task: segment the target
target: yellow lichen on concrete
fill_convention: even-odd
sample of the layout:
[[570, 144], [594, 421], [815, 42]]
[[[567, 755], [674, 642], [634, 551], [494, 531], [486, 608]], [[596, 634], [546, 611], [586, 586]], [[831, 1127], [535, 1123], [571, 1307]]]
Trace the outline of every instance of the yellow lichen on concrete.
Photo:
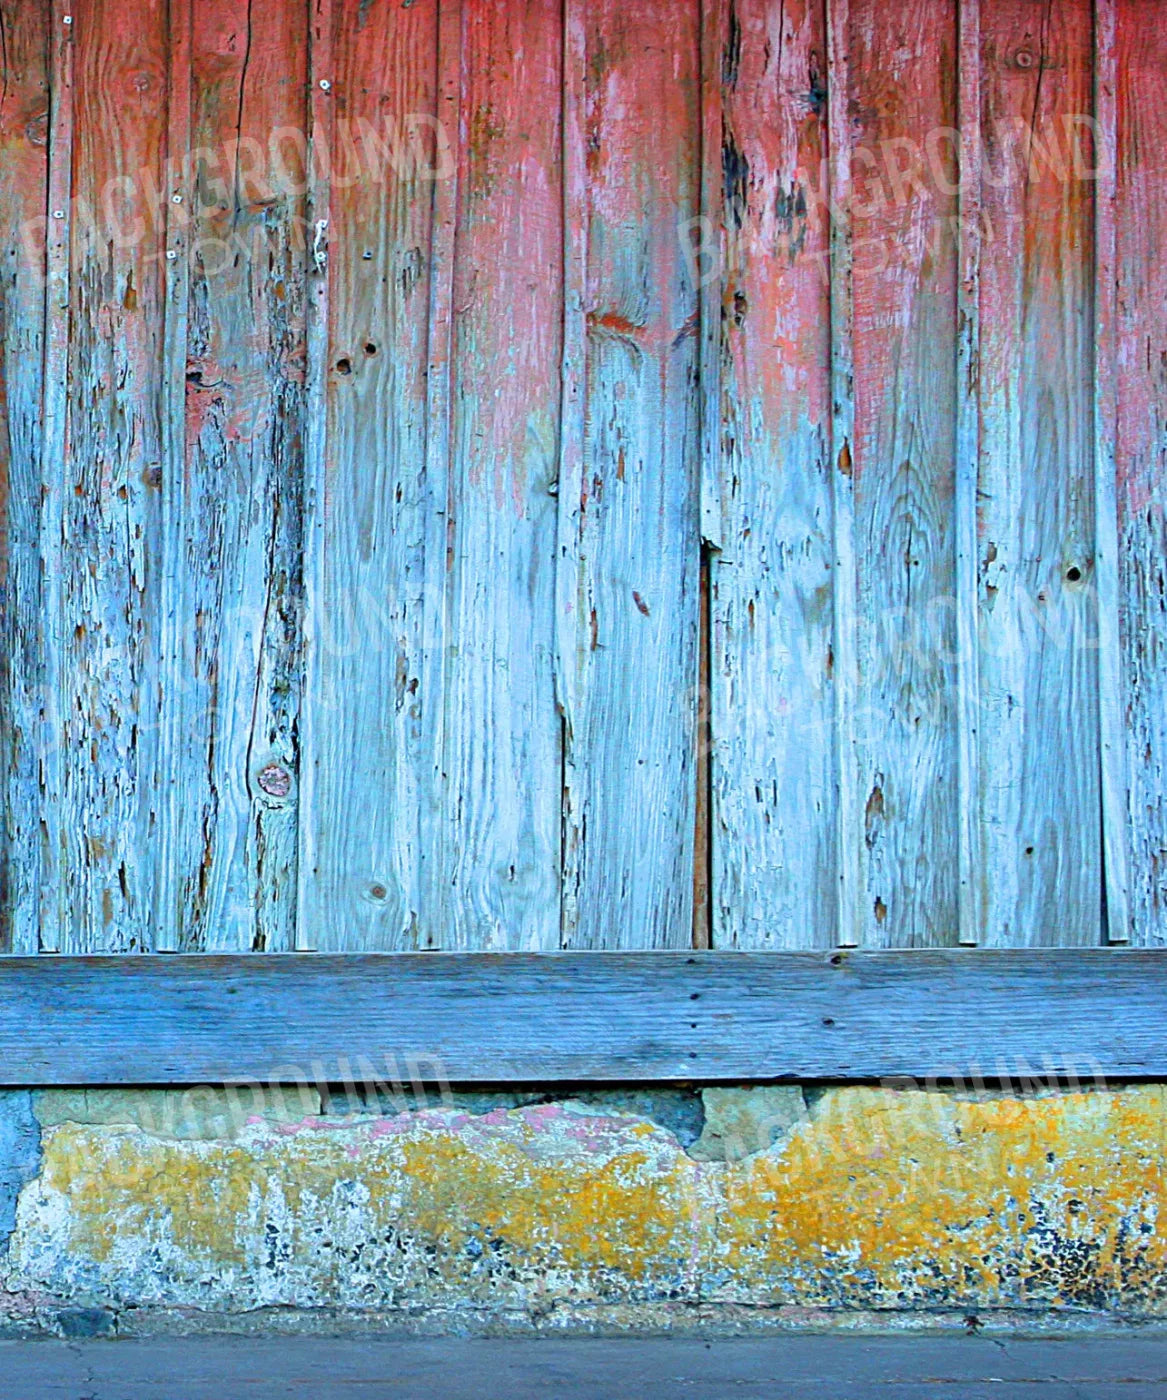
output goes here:
[[1167, 1261], [1157, 1219], [1164, 1196], [1164, 1103], [1160, 1087], [1121, 1091], [965, 1101], [945, 1095], [847, 1088], [829, 1094], [806, 1129], [794, 1133], [779, 1153], [761, 1154], [727, 1172], [707, 1295], [769, 1303], [792, 1296], [802, 1302], [900, 1306], [931, 1304], [1117, 1307], [1125, 1301], [1160, 1305]]
[[472, 1116], [451, 1110], [360, 1121], [255, 1122], [223, 1139], [180, 1138], [147, 1131], [137, 1124], [59, 1122], [45, 1130], [43, 1171], [22, 1193], [6, 1285], [137, 1305], [162, 1303], [225, 1310], [271, 1305], [379, 1308], [457, 1306], [539, 1309], [562, 1303], [682, 1300], [865, 1307], [1078, 1305], [1164, 1312], [1165, 1245], [1157, 1227], [1164, 1194], [1164, 1092], [1148, 1089], [970, 1101], [943, 1094], [856, 1089], [832, 1090], [774, 1146], [738, 1162], [696, 1162], [661, 1128], [629, 1115], [554, 1104]]

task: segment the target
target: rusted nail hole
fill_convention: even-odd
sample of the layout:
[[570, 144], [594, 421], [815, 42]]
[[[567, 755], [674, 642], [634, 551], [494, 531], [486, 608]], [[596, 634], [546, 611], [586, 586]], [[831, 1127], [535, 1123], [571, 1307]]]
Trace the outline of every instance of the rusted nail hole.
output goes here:
[[291, 789], [291, 775], [288, 769], [279, 764], [273, 763], [265, 766], [259, 773], [257, 781], [261, 789], [270, 796], [278, 798], [286, 797]]
[[1016, 52], [1014, 59], [1015, 64], [1017, 68], [1025, 70], [1032, 68], [1036, 61], [1035, 55], [1029, 49], [1021, 49]]
[[383, 901], [387, 896], [387, 889], [382, 883], [372, 883], [369, 888], [369, 894], [371, 898], [377, 901]]
[[346, 376], [352, 373], [352, 365], [349, 359], [347, 357], [337, 360], [336, 369], [339, 374]]
[[822, 1023], [824, 1027], [832, 1027], [836, 1024], [834, 1018], [828, 1017], [822, 1017]]
[[1082, 579], [1082, 572], [1080, 568], [1076, 566], [1071, 566], [1066, 573], [1066, 579], [1070, 582], [1076, 583]]
[[843, 958], [841, 954], [836, 953], [830, 957], [829, 962], [831, 966], [838, 966], [842, 964]]
[[364, 350], [367, 356], [374, 356], [377, 352], [377, 348], [376, 344], [372, 342], [365, 343]]
[[163, 476], [162, 469], [160, 465], [155, 464], [147, 467], [143, 472], [143, 483], [149, 487], [156, 488], [161, 487]]

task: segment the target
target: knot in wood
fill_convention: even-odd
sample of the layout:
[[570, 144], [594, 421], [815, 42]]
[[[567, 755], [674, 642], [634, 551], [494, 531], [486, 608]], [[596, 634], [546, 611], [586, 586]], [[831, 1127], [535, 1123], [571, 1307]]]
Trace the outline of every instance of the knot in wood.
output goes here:
[[277, 763], [270, 763], [261, 770], [258, 776], [258, 784], [263, 791], [270, 796], [277, 798], [286, 798], [290, 791], [292, 782], [291, 775], [288, 769]]

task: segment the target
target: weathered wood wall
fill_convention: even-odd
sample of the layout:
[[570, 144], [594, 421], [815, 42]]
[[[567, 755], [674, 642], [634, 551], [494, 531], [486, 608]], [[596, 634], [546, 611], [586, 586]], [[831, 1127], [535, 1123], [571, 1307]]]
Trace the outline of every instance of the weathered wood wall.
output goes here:
[[5, 0], [0, 5], [0, 579], [2, 583], [0, 945], [6, 951], [798, 948], [1167, 944], [1167, 329], [1167, 0], [413, 0], [287, 0]]

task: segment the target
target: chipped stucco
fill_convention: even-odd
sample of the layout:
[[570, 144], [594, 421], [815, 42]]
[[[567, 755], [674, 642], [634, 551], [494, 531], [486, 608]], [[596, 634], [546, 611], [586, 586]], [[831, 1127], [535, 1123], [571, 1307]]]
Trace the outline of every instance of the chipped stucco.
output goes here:
[[[397, 1113], [294, 1114], [289, 1104], [241, 1119], [225, 1098], [195, 1102], [146, 1092], [39, 1096], [42, 1167], [21, 1193], [6, 1269], [8, 1295], [65, 1299], [72, 1307], [197, 1309], [220, 1314], [262, 1308], [545, 1312], [652, 1303], [842, 1309], [1089, 1309], [1155, 1316], [1167, 1314], [1167, 1266], [1159, 1219], [1167, 1119], [1161, 1086], [1099, 1092], [981, 1097], [857, 1087], [827, 1090], [806, 1107], [799, 1091], [706, 1091], [706, 1131], [689, 1147], [634, 1106], [570, 1101], [490, 1105], [489, 1096]], [[754, 1132], [759, 1150], [725, 1150], [725, 1140], [745, 1142]]]

